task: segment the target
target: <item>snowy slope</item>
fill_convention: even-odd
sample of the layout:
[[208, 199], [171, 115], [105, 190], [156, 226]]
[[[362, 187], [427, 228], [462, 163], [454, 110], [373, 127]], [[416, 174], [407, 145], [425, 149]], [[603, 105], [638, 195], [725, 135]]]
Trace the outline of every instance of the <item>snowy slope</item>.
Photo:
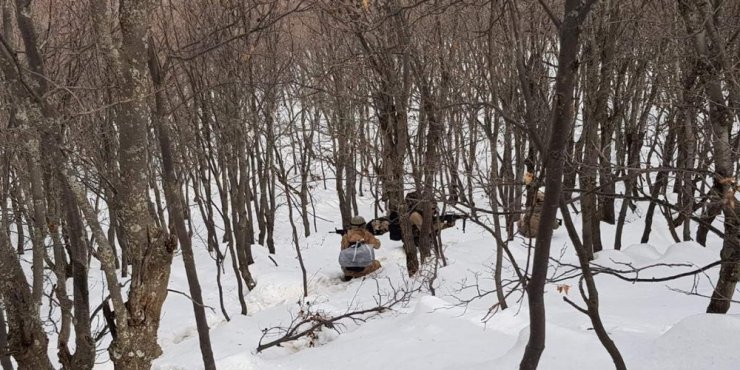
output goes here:
[[[254, 246], [256, 263], [250, 267], [259, 285], [247, 295], [249, 315], [240, 316], [235, 283], [228, 259], [224, 283], [226, 306], [232, 321], [226, 321], [219, 311], [215, 264], [196, 236], [195, 241], [199, 275], [208, 309], [213, 347], [219, 369], [396, 369], [517, 369], [528, 335], [527, 299], [518, 291], [508, 297], [509, 308], [484, 321], [491, 306], [497, 302], [493, 293], [462, 306], [460, 302], [478, 294], [469, 286], [477, 281], [481, 291], [493, 290], [492, 267], [495, 256], [495, 242], [482, 229], [469, 222], [465, 233], [459, 225], [442, 233], [449, 265], [439, 269], [439, 277], [435, 283], [435, 297], [425, 288], [405, 304], [381, 315], [369, 315], [363, 324], [345, 320], [336, 330], [323, 329], [312, 347], [307, 338], [256, 353], [263, 329], [287, 325], [298, 310], [302, 295], [302, 281], [285, 209], [280, 209], [274, 265], [263, 246]], [[735, 348], [740, 336], [740, 309], [735, 304], [728, 315], [704, 315], [708, 299], [673, 291], [690, 290], [696, 284], [698, 294], [711, 295], [711, 281], [717, 277], [717, 268], [700, 275], [662, 283], [630, 283], [605, 275], [597, 276], [603, 322], [631, 369], [736, 369], [740, 354]], [[404, 256], [400, 242], [390, 241], [386, 235], [381, 237], [382, 247], [376, 254], [384, 267], [366, 279], [344, 283], [336, 261], [340, 236], [328, 232], [340, 224], [320, 220], [339, 220], [339, 213], [332, 191], [315, 190], [318, 232], [299, 242], [309, 275], [309, 305], [333, 315], [375, 306], [375, 300], [397, 289], [417, 287], [421, 282], [404, 278]], [[547, 318], [547, 343], [540, 369], [591, 369], [612, 368], [611, 360], [594, 335], [589, 319], [564, 302], [555, 284], [546, 287]], [[721, 241], [711, 235], [706, 249], [694, 243], [671, 244], [670, 235], [661, 235], [665, 221], [656, 216], [650, 245], [638, 244], [644, 224], [638, 214], [630, 215], [624, 236], [623, 251], [608, 250], [598, 254], [596, 264], [624, 268], [618, 263], [630, 263], [637, 267], [660, 263], [689, 263], [700, 267], [718, 259]], [[172, 293], [165, 303], [159, 339], [165, 354], [153, 364], [157, 370], [202, 369], [191, 303], [185, 297]], [[563, 227], [555, 231], [551, 253], [565, 263], [577, 263]], [[188, 292], [182, 260], [178, 255], [173, 266], [170, 288]], [[519, 237], [510, 246], [521, 266], [527, 263], [527, 241]], [[640, 277], [663, 276], [692, 269], [688, 267], [662, 267], [643, 272]], [[614, 227], [602, 225], [602, 237], [606, 247], [613, 242]], [[580, 303], [576, 279], [558, 283], [572, 285], [568, 298]], [[372, 199], [363, 198], [361, 207], [367, 217], [372, 216]], [[513, 280], [513, 273], [505, 261], [505, 277]], [[101, 369], [112, 368], [110, 362], [97, 366]]]

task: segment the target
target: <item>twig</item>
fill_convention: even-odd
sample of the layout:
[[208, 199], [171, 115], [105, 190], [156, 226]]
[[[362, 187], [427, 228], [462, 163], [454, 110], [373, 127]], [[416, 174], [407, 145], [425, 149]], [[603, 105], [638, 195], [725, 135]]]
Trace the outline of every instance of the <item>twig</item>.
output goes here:
[[589, 312], [576, 304], [575, 302], [571, 301], [568, 297], [564, 296], [563, 295], [563, 300], [569, 304], [577, 310], [582, 313], [586, 315], [589, 315]]
[[[322, 319], [315, 316], [312, 316], [299, 322], [282, 337], [270, 342], [258, 345], [257, 350], [258, 353], [273, 346], [278, 346], [283, 343], [298, 339], [308, 334], [321, 327], [326, 327], [331, 328], [335, 322], [348, 318], [356, 319], [355, 316], [359, 316], [374, 312], [381, 313], [391, 308], [383, 306], [379, 306], [373, 308], [346, 313], [342, 315], [326, 319]], [[312, 322], [314, 323], [310, 327], [304, 330], [298, 331], [299, 327]]]
[[[685, 277], [696, 275], [714, 267], [720, 265], [724, 262], [719, 260], [694, 270], [674, 275], [662, 277], [642, 278], [638, 278], [639, 273], [645, 270], [656, 267], [669, 267], [690, 266], [686, 264], [662, 264], [664, 263], [650, 265], [639, 268], [634, 268], [627, 270], [619, 270], [597, 265], [590, 265], [591, 270], [594, 274], [598, 274], [602, 273], [616, 277], [622, 280], [634, 283], [643, 282], [661, 282], [674, 280]], [[568, 272], [580, 271], [580, 267], [570, 264], [566, 264], [553, 259], [552, 260], [562, 266], [571, 267], [572, 269], [548, 281], [553, 282], [565, 280], [577, 277], [583, 274], [577, 273], [571, 276], [566, 276]], [[623, 275], [626, 274], [635, 274], [635, 277], [628, 277]]]
[[168, 292], [171, 292], [179, 294], [184, 296], [192, 302], [197, 305], [203, 307], [210, 309], [214, 314], [216, 310], [212, 307], [195, 301], [187, 294], [181, 291], [176, 290], [168, 288]]

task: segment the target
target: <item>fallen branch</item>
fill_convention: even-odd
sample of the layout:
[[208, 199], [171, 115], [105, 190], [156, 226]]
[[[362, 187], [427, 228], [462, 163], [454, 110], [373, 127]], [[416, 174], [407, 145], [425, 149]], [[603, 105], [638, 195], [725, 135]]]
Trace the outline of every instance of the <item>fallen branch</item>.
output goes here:
[[[391, 286], [392, 292], [388, 294], [381, 292], [380, 283], [375, 279], [378, 293], [375, 299], [376, 307], [349, 311], [337, 316], [330, 316], [321, 310], [313, 311], [310, 302], [299, 301], [300, 308], [297, 316], [292, 321], [288, 327], [275, 327], [262, 330], [263, 334], [256, 349], [258, 353], [266, 349], [305, 337], [316, 339], [316, 332], [324, 328], [335, 329], [338, 333], [337, 323], [348, 318], [355, 322], [365, 322], [369, 317], [364, 316], [373, 313], [378, 314], [392, 310], [394, 306], [408, 302], [414, 293], [420, 291], [426, 282], [421, 281], [418, 286], [405, 289], [397, 289]], [[265, 343], [261, 342], [273, 331], [284, 333], [279, 338]], [[388, 298], [384, 304], [384, 298]]]
[[[649, 265], [639, 268], [635, 268], [628, 264], [624, 264], [631, 267], [630, 269], [622, 270], [591, 264], [590, 269], [594, 275], [599, 274], [606, 274], [622, 280], [634, 283], [643, 282], [661, 282], [673, 280], [689, 276], [694, 276], [714, 267], [721, 265], [723, 261], [719, 260], [694, 270], [672, 275], [662, 277], [640, 278], [638, 276], [642, 271], [657, 267], [686, 267], [692, 265], [684, 264], [668, 264], [662, 263]], [[573, 273], [571, 276], [566, 273], [561, 274], [557, 279], [549, 279], [548, 282], [556, 282], [570, 279], [581, 276], [580, 267], [570, 264], [563, 263], [553, 259], [558, 265], [573, 268], [569, 272]], [[635, 274], [634, 277], [625, 276], [625, 274]]]
[[[327, 319], [322, 318], [320, 315], [311, 315], [293, 325], [291, 329], [283, 336], [273, 341], [262, 344], [261, 341], [257, 348], [257, 353], [274, 346], [279, 346], [283, 343], [295, 340], [314, 332], [314, 331], [323, 327], [330, 328], [334, 328], [334, 323], [344, 319], [350, 318], [357, 321], [357, 316], [364, 315], [370, 313], [381, 313], [391, 308], [389, 307], [379, 306], [373, 308], [345, 313], [345, 314]], [[299, 330], [302, 326], [310, 324], [307, 329]], [[366, 319], [358, 319], [363, 321]]]

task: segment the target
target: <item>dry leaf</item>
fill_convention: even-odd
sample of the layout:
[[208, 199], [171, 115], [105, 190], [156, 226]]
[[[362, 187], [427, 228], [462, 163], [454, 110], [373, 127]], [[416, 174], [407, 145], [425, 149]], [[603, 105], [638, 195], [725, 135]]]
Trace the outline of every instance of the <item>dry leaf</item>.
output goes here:
[[562, 294], [568, 295], [571, 286], [566, 284], [559, 284], [561, 285], [557, 285], [557, 291]]

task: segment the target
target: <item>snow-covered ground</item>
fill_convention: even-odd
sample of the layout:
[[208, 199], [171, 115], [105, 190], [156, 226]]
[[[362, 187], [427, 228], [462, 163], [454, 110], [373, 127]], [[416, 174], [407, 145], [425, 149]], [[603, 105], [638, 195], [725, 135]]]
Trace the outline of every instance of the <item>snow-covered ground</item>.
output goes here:
[[[495, 294], [488, 294], [461, 306], [461, 302], [493, 289], [492, 267], [495, 256], [495, 241], [481, 228], [468, 221], [465, 233], [460, 225], [442, 232], [448, 266], [440, 268], [433, 295], [424, 287], [405, 303], [381, 314], [364, 316], [366, 322], [342, 321], [332, 329], [324, 328], [312, 342], [305, 338], [256, 353], [263, 329], [287, 326], [302, 306], [331, 315], [377, 306], [376, 299], [386, 300], [393, 291], [416, 288], [424, 281], [405, 278], [405, 259], [401, 244], [381, 235], [382, 247], [375, 254], [384, 267], [366, 278], [341, 283], [337, 258], [340, 236], [329, 232], [339, 225], [339, 215], [334, 193], [318, 188], [314, 191], [318, 231], [299, 242], [308, 272], [309, 297], [303, 300], [302, 278], [284, 208], [278, 216], [276, 267], [263, 246], [254, 245], [256, 263], [250, 267], [259, 285], [247, 295], [248, 315], [241, 315], [230, 263], [227, 259], [224, 283], [226, 306], [231, 320], [226, 322], [219, 308], [215, 265], [197, 236], [195, 241], [198, 272], [207, 306], [215, 357], [220, 370], [253, 369], [508, 369], [517, 369], [528, 337], [527, 297], [516, 291], [506, 299], [510, 308], [488, 317], [489, 309], [496, 303]], [[659, 283], [629, 283], [607, 275], [597, 275], [602, 319], [630, 369], [738, 369], [740, 354], [736, 347], [740, 339], [740, 308], [735, 304], [728, 315], [704, 314], [709, 299], [679, 291], [691, 291], [710, 296], [712, 282], [717, 279], [717, 268], [697, 276]], [[575, 279], [546, 285], [547, 345], [540, 364], [540, 369], [606, 369], [614, 366], [594, 333], [589, 318], [564, 302], [556, 285], [570, 284], [569, 299], [582, 304]], [[656, 213], [650, 245], [638, 244], [645, 223], [640, 213], [628, 215], [622, 251], [607, 250], [598, 254], [595, 263], [624, 269], [623, 262], [638, 267], [659, 263], [689, 263], [695, 267], [657, 267], [641, 273], [640, 277], [667, 276], [717, 261], [722, 240], [710, 235], [707, 249], [692, 242], [673, 244], [660, 213]], [[165, 304], [159, 338], [164, 354], [154, 363], [154, 370], [203, 369], [191, 303], [186, 297], [171, 292]], [[564, 228], [559, 228], [553, 238], [552, 255], [565, 263], [578, 264]], [[178, 254], [172, 269], [170, 289], [188, 292], [183, 263]], [[527, 241], [519, 236], [510, 246], [520, 266], [527, 263]], [[614, 226], [602, 225], [602, 239], [607, 249], [613, 244]], [[367, 219], [372, 215], [372, 198], [361, 198], [361, 206]], [[504, 278], [514, 280], [509, 262], [504, 262]], [[551, 275], [563, 272], [565, 268], [551, 269]], [[111, 363], [103, 363], [98, 368], [112, 368]]]

